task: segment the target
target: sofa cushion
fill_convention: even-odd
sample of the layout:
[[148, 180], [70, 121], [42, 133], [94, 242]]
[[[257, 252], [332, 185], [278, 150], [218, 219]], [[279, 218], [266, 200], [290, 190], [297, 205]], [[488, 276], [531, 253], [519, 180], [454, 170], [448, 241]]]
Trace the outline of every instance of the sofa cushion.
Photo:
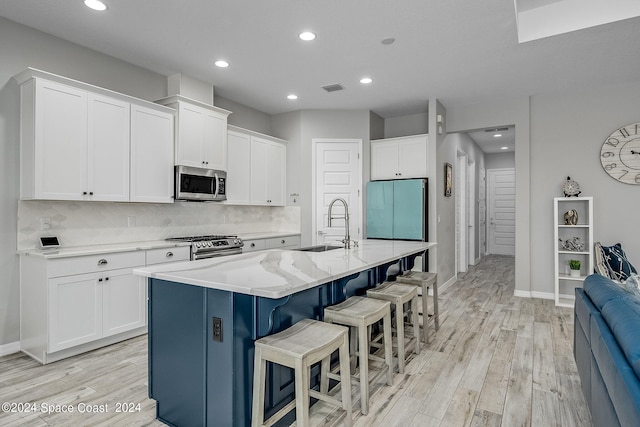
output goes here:
[[598, 274], [592, 274], [586, 278], [583, 284], [583, 288], [585, 292], [589, 297], [598, 310], [601, 310], [604, 305], [611, 300], [623, 298], [629, 296], [629, 293], [627, 292], [618, 284], [605, 277]]
[[637, 271], [634, 266], [630, 263], [620, 243], [618, 243], [612, 246], [603, 246], [599, 243], [595, 243], [595, 250], [596, 266], [595, 268], [596, 272], [613, 280], [624, 282], [629, 276], [629, 275], [637, 273]]
[[635, 296], [629, 296], [624, 298], [611, 300], [605, 304], [601, 311], [603, 318], [609, 327], [613, 334], [626, 359], [638, 378], [640, 377], [640, 303]]

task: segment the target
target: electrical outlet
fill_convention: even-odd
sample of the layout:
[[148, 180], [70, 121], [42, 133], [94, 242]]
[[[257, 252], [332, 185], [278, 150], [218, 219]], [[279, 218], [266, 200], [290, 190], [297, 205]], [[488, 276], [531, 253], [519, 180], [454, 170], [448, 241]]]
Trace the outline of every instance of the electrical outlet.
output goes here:
[[51, 227], [51, 218], [49, 217], [41, 217], [40, 220], [41, 230], [49, 230]]
[[222, 319], [217, 317], [213, 317], [213, 340], [216, 341], [221, 342], [223, 341], [222, 330]]

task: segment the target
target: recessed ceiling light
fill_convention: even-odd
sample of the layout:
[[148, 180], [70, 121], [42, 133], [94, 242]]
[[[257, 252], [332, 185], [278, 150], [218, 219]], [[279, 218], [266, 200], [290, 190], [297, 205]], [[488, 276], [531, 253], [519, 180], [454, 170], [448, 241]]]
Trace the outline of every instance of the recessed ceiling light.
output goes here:
[[84, 0], [84, 4], [88, 7], [94, 10], [99, 11], [103, 11], [107, 9], [107, 7], [102, 1], [98, 0]]
[[364, 77], [360, 79], [360, 83], [364, 84], [368, 84], [372, 83], [372, 79], [369, 77]]
[[311, 41], [315, 39], [317, 35], [312, 32], [306, 31], [299, 34], [299, 38], [304, 41]]
[[217, 67], [224, 68], [228, 67], [229, 65], [229, 63], [227, 61], [223, 60], [219, 60], [214, 63]]
[[509, 148], [507, 146], [503, 146], [502, 148], [501, 146], [501, 150], [506, 150]]
[[393, 44], [395, 42], [395, 38], [391, 37], [389, 37], [382, 40], [381, 41], [382, 44], [387, 45]]
[[502, 134], [494, 134], [493, 136], [494, 138], [498, 138], [502, 137]]
[[294, 100], [298, 99], [298, 96], [294, 94], [290, 94], [286, 97], [290, 100]]

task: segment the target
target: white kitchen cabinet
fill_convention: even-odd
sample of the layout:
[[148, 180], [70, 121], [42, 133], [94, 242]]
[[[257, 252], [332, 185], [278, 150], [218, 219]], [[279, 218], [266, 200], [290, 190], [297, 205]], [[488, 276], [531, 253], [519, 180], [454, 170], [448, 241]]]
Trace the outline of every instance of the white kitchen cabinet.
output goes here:
[[129, 154], [130, 142], [130, 103], [93, 93], [88, 93], [88, 128], [86, 168], [87, 180], [87, 185], [82, 197], [89, 200], [112, 201], [129, 201], [129, 166], [130, 158]]
[[269, 249], [291, 249], [300, 248], [301, 243], [301, 239], [300, 235], [288, 235], [286, 236], [265, 238], [261, 238], [242, 240], [244, 241], [243, 252], [250, 252]]
[[221, 170], [227, 171], [227, 117], [232, 112], [213, 106], [209, 105], [177, 95], [156, 101], [163, 105], [177, 109], [176, 128], [175, 164], [187, 166]]
[[285, 206], [286, 168], [286, 146], [280, 143], [257, 137], [252, 137], [251, 142], [251, 204], [256, 205]]
[[405, 179], [412, 178], [424, 178], [429, 176], [428, 159], [428, 134], [378, 140], [371, 140], [371, 180]]
[[227, 140], [227, 184], [226, 186], [227, 198], [226, 204], [251, 204], [251, 136], [245, 133], [229, 130]]
[[[29, 68], [13, 78], [21, 85], [21, 199], [117, 201], [130, 201], [131, 187], [136, 191], [133, 201], [167, 201], [167, 187], [172, 192], [173, 169], [166, 169], [167, 159], [173, 164], [173, 111], [162, 106], [42, 71]], [[157, 122], [140, 124], [140, 111], [145, 108], [164, 115], [165, 124]], [[151, 139], [158, 145], [148, 148]], [[162, 187], [162, 197], [158, 196], [158, 187]], [[171, 155], [164, 154], [171, 145]], [[135, 139], [136, 145], [131, 145], [131, 137]], [[132, 174], [136, 181], [131, 183]]]
[[87, 162], [87, 137], [88, 127], [87, 92], [69, 86], [39, 79], [33, 79], [24, 84], [21, 89], [21, 199], [30, 199], [82, 200], [87, 188], [86, 166]]
[[136, 105], [131, 105], [131, 152], [130, 201], [137, 202], [173, 203], [174, 165], [174, 114]]
[[227, 200], [226, 204], [243, 204], [277, 206], [284, 206], [286, 202], [286, 141], [255, 132], [229, 125], [228, 140]]
[[146, 251], [146, 266], [182, 261], [186, 261], [190, 260], [190, 245], [176, 247], [166, 248], [150, 249]]
[[132, 273], [132, 268], [58, 277], [49, 280], [49, 337], [48, 350], [52, 353], [138, 328], [143, 328], [146, 324], [146, 292], [144, 280]]

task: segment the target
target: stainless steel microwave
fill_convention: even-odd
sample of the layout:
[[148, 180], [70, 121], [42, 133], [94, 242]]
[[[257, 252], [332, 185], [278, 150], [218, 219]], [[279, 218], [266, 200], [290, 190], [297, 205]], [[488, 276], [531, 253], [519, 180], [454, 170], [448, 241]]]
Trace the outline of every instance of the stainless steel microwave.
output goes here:
[[175, 200], [208, 201], [219, 201], [226, 200], [226, 172], [218, 170], [185, 166], [175, 166]]

